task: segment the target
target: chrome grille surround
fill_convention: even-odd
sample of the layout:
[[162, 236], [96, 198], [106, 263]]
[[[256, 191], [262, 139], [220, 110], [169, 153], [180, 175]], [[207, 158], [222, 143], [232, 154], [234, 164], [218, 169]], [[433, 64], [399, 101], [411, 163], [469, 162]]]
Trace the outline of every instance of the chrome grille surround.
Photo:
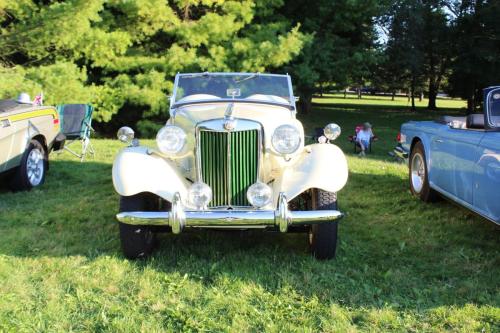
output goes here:
[[[227, 159], [225, 166], [226, 168], [223, 172], [225, 179], [225, 203], [215, 205], [209, 203], [209, 208], [215, 209], [220, 208], [247, 208], [251, 206], [247, 201], [245, 191], [245, 198], [246, 204], [242, 205], [233, 204], [232, 191], [231, 186], [235, 177], [231, 171], [231, 148], [233, 144], [231, 141], [231, 133], [240, 133], [248, 131], [256, 131], [257, 135], [256, 154], [256, 173], [254, 183], [261, 179], [261, 164], [263, 153], [263, 147], [264, 137], [262, 125], [258, 122], [245, 119], [237, 119], [236, 126], [233, 130], [228, 130], [224, 128], [225, 118], [221, 118], [202, 122], [197, 125], [195, 133], [196, 137], [196, 173], [197, 181], [204, 181], [203, 176], [202, 145], [201, 140], [202, 132], [208, 132], [226, 134], [227, 141], [225, 154]], [[212, 188], [215, 197], [215, 191], [222, 189]]]

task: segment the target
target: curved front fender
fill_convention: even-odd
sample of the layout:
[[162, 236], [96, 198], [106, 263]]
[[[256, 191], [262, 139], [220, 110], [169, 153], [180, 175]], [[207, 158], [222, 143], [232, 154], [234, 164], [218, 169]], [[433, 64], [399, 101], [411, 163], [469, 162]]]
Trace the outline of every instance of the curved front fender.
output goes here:
[[277, 179], [274, 186], [274, 193], [284, 192], [289, 201], [306, 190], [313, 188], [317, 188], [330, 192], [336, 192], [343, 188], [347, 181], [348, 177], [348, 167], [346, 159], [341, 149], [332, 144], [314, 144], [306, 147], [296, 163], [286, 168], [280, 178]]
[[122, 150], [115, 159], [112, 170], [112, 177], [115, 190], [122, 196], [129, 196], [144, 192], [149, 192], [155, 194], [164, 199], [171, 202], [173, 197], [176, 192], [180, 193], [182, 199], [186, 198], [187, 190], [190, 184], [178, 171], [174, 164], [157, 155], [148, 153], [148, 147], [129, 147]]

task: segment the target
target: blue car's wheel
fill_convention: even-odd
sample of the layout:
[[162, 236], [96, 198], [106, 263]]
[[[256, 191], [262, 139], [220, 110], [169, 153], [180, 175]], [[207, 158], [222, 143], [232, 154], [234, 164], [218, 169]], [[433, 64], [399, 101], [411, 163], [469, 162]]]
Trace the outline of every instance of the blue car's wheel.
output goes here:
[[419, 197], [422, 201], [426, 202], [430, 202], [435, 201], [438, 197], [437, 192], [432, 189], [429, 185], [428, 170], [426, 162], [426, 158], [424, 148], [420, 141], [413, 146], [410, 156], [409, 163], [409, 177], [410, 189], [413, 194]]

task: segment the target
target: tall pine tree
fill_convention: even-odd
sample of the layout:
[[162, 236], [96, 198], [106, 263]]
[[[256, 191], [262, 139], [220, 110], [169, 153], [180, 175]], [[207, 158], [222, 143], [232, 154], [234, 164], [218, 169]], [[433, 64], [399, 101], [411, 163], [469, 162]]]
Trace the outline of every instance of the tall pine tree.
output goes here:
[[166, 117], [167, 103], [166, 95], [172, 90], [171, 79], [178, 72], [205, 71], [264, 71], [282, 66], [299, 54], [306, 38], [299, 30], [299, 25], [292, 26], [284, 20], [275, 20], [273, 15], [283, 6], [283, 0], [173, 0], [74, 0], [62, 1], [0, 0], [0, 44], [0, 58], [4, 66], [0, 70], [0, 97], [11, 96], [23, 90], [35, 93], [43, 89], [48, 103], [91, 102], [97, 106], [96, 119], [105, 122], [118, 112], [133, 113], [132, 118], [162, 118]]

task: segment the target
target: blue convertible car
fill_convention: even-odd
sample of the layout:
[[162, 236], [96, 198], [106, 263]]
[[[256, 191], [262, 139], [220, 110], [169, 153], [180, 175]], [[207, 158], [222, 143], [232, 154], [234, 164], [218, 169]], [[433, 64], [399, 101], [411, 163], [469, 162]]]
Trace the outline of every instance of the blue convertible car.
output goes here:
[[411, 121], [403, 124], [401, 128], [400, 143], [395, 152], [400, 156], [408, 157], [409, 165], [409, 180], [411, 192], [424, 201], [433, 201], [440, 194], [464, 206], [499, 225], [500, 223], [500, 87], [491, 87], [484, 90], [484, 114], [471, 114], [465, 117], [454, 117], [444, 116], [438, 121]]

